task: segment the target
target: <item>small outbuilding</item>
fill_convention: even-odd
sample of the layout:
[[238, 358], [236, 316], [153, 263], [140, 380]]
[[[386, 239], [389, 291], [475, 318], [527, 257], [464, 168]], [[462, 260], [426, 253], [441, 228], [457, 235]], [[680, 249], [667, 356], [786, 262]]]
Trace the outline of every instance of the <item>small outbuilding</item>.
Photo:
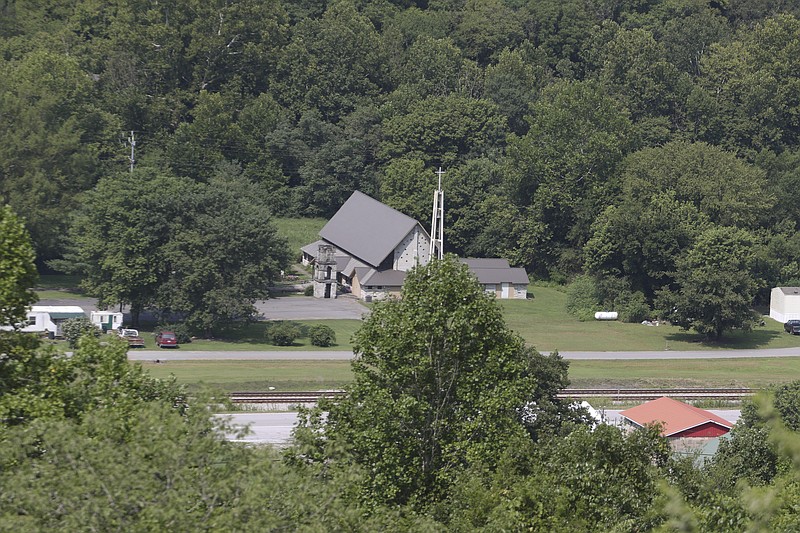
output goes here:
[[668, 397], [663, 397], [624, 411], [620, 413], [626, 423], [635, 427], [642, 427], [649, 424], [659, 423], [662, 427], [662, 435], [670, 440], [683, 439], [706, 439], [719, 437], [729, 432], [733, 426], [730, 422], [715, 414]]
[[776, 287], [771, 290], [770, 307], [770, 317], [779, 322], [784, 323], [790, 320], [796, 319], [800, 319], [800, 287]]
[[479, 281], [485, 292], [492, 294], [501, 299], [526, 299], [529, 280], [527, 274], [523, 268], [510, 267], [509, 262], [503, 258], [464, 258], [459, 261], [466, 264]]

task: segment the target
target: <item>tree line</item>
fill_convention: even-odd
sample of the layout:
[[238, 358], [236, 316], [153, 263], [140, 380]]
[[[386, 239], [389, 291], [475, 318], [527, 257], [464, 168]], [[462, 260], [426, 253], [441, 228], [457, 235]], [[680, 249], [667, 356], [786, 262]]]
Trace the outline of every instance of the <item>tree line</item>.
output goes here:
[[[0, 196], [25, 218], [41, 265], [68, 257], [81, 242], [68, 229], [100, 214], [98, 188], [121, 195], [134, 132], [136, 168], [168, 180], [208, 184], [221, 176], [237, 178], [265, 209], [278, 216], [330, 216], [357, 188], [425, 222], [436, 167], [446, 168], [448, 251], [468, 256], [504, 256], [536, 277], [564, 283], [584, 273], [591, 281], [596, 307], [621, 306], [633, 320], [656, 310], [689, 324], [698, 314], [679, 305], [691, 297], [697, 262], [746, 249], [750, 251], [710, 283], [720, 294], [733, 273], [747, 273], [740, 290], [746, 301], [766, 302], [769, 287], [800, 283], [798, 209], [791, 196], [797, 185], [800, 15], [792, 2], [665, 0], [595, 2], [548, 0], [319, 1], [147, 2], [78, 0], [30, 2], [0, 2]], [[142, 206], [142, 216], [159, 219], [168, 209], [152, 201]], [[718, 324], [702, 330], [717, 337], [725, 327]]]

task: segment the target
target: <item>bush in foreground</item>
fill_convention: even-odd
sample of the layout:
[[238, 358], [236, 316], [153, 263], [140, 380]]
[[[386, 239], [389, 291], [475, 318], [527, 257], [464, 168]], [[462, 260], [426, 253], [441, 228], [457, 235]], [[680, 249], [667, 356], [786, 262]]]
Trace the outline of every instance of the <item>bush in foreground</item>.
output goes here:
[[268, 341], [277, 346], [291, 346], [295, 340], [300, 334], [300, 330], [297, 325], [290, 322], [277, 322], [270, 325], [267, 330], [267, 337]]
[[320, 347], [330, 347], [336, 343], [336, 338], [334, 330], [330, 327], [326, 325], [320, 324], [321, 325], [312, 326], [309, 331], [309, 337], [312, 345]]

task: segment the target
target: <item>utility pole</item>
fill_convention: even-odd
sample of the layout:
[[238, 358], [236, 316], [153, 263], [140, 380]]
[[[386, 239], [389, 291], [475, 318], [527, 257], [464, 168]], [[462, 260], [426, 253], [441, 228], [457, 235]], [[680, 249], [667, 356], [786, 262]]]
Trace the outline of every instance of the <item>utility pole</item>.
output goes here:
[[444, 194], [442, 188], [442, 176], [444, 172], [440, 166], [436, 173], [438, 176], [438, 188], [434, 193], [431, 230], [430, 255], [431, 259], [435, 257], [439, 259], [443, 259], [443, 236], [444, 214]]
[[130, 172], [133, 172], [134, 168], [135, 158], [135, 147], [136, 143], [133, 129], [131, 131], [128, 140], [131, 146], [130, 165]]

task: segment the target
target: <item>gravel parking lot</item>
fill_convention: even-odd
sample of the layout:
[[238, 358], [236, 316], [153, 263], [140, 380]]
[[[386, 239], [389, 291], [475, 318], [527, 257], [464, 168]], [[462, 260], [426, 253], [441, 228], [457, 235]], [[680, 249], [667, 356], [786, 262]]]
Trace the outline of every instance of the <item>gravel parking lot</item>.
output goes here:
[[320, 299], [303, 296], [287, 296], [256, 302], [256, 308], [264, 320], [302, 320], [325, 319], [354, 319], [359, 320], [370, 310], [358, 300], [351, 296], [347, 296], [334, 299]]
[[[352, 296], [347, 296], [335, 299], [317, 299], [312, 297], [298, 296], [285, 296], [256, 302], [256, 308], [262, 320], [303, 320], [326, 319], [353, 319], [360, 320], [364, 314], [369, 312], [369, 308]], [[89, 312], [97, 309], [97, 303], [95, 299], [76, 299], [67, 297], [62, 299], [43, 299], [36, 305], [77, 305], [82, 307], [88, 316]], [[150, 318], [146, 312], [141, 317], [146, 320]], [[126, 314], [126, 320], [131, 320]], [[125, 312], [129, 311], [126, 306]]]

